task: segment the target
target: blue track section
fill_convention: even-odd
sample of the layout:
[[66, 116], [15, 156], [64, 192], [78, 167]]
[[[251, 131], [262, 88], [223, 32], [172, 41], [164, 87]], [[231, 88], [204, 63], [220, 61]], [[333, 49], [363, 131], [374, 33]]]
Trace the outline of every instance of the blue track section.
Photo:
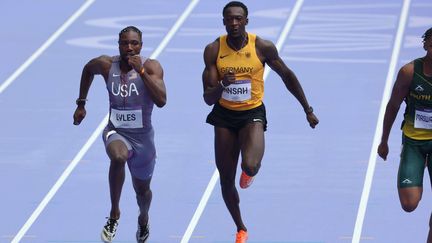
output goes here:
[[[279, 54], [298, 77], [321, 122], [315, 130], [310, 129], [300, 105], [286, 89], [279, 77], [272, 71], [265, 81], [265, 101], [269, 122], [263, 166], [252, 187], [240, 191], [242, 215], [249, 231], [249, 243], [351, 243], [381, 101], [403, 1], [383, 0], [348, 1], [328, 0], [305, 0]], [[0, 242], [9, 242], [13, 239], [103, 120], [108, 111], [108, 98], [102, 77], [96, 77], [88, 95], [87, 116], [80, 126], [73, 126], [72, 121], [82, 68], [87, 61], [102, 54], [115, 55], [119, 52], [116, 44], [119, 30], [128, 25], [135, 25], [143, 31], [143, 55], [150, 56], [163, 40], [190, 2], [186, 0], [115, 1], [96, 0], [30, 65], [0, 95], [1, 118], [0, 155], [0, 189], [2, 212], [0, 227]], [[213, 127], [205, 123], [206, 114], [212, 109], [203, 102], [201, 74], [204, 66], [202, 56], [204, 47], [225, 32], [221, 12], [226, 2], [201, 0], [157, 58], [164, 68], [168, 97], [168, 104], [162, 109], [154, 108], [153, 120], [158, 158], [152, 184], [153, 199], [150, 211], [151, 234], [149, 243], [163, 243], [180, 242], [194, 214], [215, 169], [213, 149]], [[108, 161], [100, 135], [23, 236], [21, 242], [99, 242], [101, 229], [109, 212]], [[390, 154], [387, 162], [378, 159], [364, 221], [361, 242], [391, 243], [426, 242], [431, 200], [429, 178], [425, 176], [425, 194], [420, 206], [413, 214], [404, 213], [400, 207], [396, 187], [396, 178], [400, 148], [400, 115], [389, 138]], [[0, 85], [6, 80], [83, 5], [85, 1], [5, 1], [0, 2], [3, 39], [0, 51], [4, 56], [0, 76]], [[217, 183], [188, 242], [234, 242], [235, 226], [225, 206]], [[294, 0], [248, 1], [249, 19], [247, 30], [276, 43], [296, 4]], [[432, 23], [430, 15], [432, 4], [427, 0], [412, 0], [397, 69], [414, 58], [424, 55], [420, 36]], [[121, 198], [122, 214], [115, 242], [134, 242], [138, 211], [130, 178], [128, 173]]]

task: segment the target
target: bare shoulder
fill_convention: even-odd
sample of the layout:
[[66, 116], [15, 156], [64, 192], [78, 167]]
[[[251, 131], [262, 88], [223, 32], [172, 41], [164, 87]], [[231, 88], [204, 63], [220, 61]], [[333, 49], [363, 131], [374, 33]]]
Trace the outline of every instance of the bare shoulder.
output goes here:
[[395, 87], [400, 90], [405, 90], [407, 91], [412, 82], [414, 73], [414, 63], [413, 61], [409, 63], [408, 63], [401, 67], [398, 73], [397, 78], [395, 82]]
[[414, 72], [414, 61], [412, 61], [406, 64], [401, 67], [401, 71], [408, 72]]
[[143, 65], [146, 70], [151, 74], [154, 73], [163, 73], [163, 70], [162, 66], [158, 60], [154, 59], [152, 59], [148, 58], [144, 63]]
[[278, 57], [279, 56], [278, 51], [276, 47], [273, 42], [262, 38], [258, 36], [256, 36], [256, 49], [258, 57], [264, 62], [267, 62], [271, 60], [276, 60]]
[[88, 72], [94, 75], [96, 74], [100, 74], [104, 76], [104, 77], [108, 77], [107, 76], [113, 60], [112, 57], [105, 55], [101, 55], [103, 56], [96, 57], [92, 59], [85, 65], [84, 69]]
[[113, 57], [106, 55], [102, 55], [100, 56], [99, 56], [95, 58], [94, 57], [91, 61], [97, 62], [100, 63], [112, 63], [113, 59]]
[[406, 79], [411, 79], [414, 73], [414, 61], [411, 61], [400, 68], [398, 76], [401, 78]]
[[258, 36], [256, 36], [256, 48], [260, 51], [264, 51], [262, 52], [269, 51], [277, 51], [276, 47], [272, 41], [264, 39]]
[[111, 66], [113, 60], [111, 56], [103, 55], [96, 57], [90, 60], [87, 65], [94, 66], [102, 67]]
[[220, 41], [218, 37], [216, 40], [210, 43], [205, 47], [204, 52], [204, 59], [214, 59], [215, 62], [216, 60], [216, 58], [219, 51], [219, 43]]
[[146, 59], [146, 60], [143, 65], [145, 66], [143, 67], [150, 67], [148, 68], [152, 67], [154, 68], [161, 67], [161, 65], [159, 61], [155, 59], [151, 59], [150, 58]]
[[144, 63], [144, 65], [154, 65], [158, 66], [159, 65], [160, 67], [160, 62], [156, 59], [147, 58]]

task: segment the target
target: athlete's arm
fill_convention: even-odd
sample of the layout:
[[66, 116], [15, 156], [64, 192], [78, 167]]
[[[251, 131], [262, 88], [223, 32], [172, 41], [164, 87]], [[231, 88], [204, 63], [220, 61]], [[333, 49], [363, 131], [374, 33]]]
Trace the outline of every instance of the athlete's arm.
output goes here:
[[[79, 93], [79, 98], [77, 99], [86, 100], [88, 92], [93, 80], [95, 75], [102, 74], [106, 80], [108, 74], [106, 70], [107, 65], [109, 67], [110, 60], [111, 60], [109, 56], [101, 56], [91, 60], [84, 66], [81, 77]], [[74, 113], [74, 125], [79, 125], [86, 115], [85, 102], [78, 105]]]
[[309, 111], [310, 106], [306, 98], [302, 88], [296, 76], [293, 71], [289, 69], [280, 57], [278, 53], [277, 49], [273, 43], [269, 41], [257, 37], [256, 41], [256, 45], [257, 53], [260, 58], [263, 62], [268, 64], [270, 68], [276, 72], [281, 78], [287, 88], [301, 104], [307, 116], [307, 119], [311, 127], [314, 128], [318, 124], [318, 120], [314, 114], [313, 111]]
[[414, 71], [414, 66], [413, 62], [412, 62], [405, 65], [399, 70], [392, 92], [390, 99], [386, 107], [383, 124], [383, 131], [380, 145], [378, 147], [378, 153], [380, 157], [386, 160], [389, 151], [388, 146], [388, 140], [391, 129], [393, 124], [395, 120], [401, 104], [405, 98], [408, 94], [409, 88], [411, 84]]
[[[224, 89], [224, 86], [228, 86], [235, 81], [235, 75], [232, 73], [225, 74], [222, 80], [219, 76], [217, 69], [216, 62], [219, 49], [219, 41], [214, 42], [207, 45], [204, 51], [204, 59], [205, 67], [202, 74], [203, 90], [204, 88], [203, 96], [204, 100], [208, 105], [212, 105], [216, 103], [220, 98]], [[221, 80], [222, 84], [220, 82]]]
[[163, 107], [166, 103], [167, 100], [165, 82], [164, 84], [163, 75], [164, 75], [162, 66], [160, 64], [157, 60], [147, 59], [143, 65], [143, 69], [137, 71], [141, 77], [144, 83], [148, 89], [151, 97], [154, 103], [159, 107]]

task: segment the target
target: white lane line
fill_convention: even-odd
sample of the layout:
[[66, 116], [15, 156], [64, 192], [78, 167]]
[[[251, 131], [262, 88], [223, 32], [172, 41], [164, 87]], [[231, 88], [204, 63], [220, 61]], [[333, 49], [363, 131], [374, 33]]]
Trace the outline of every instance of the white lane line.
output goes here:
[[217, 169], [216, 169], [213, 174], [207, 187], [203, 195], [195, 212], [189, 224], [187, 229], [182, 238], [180, 243], [187, 243], [191, 237], [194, 230], [202, 214], [207, 203], [218, 180], [219, 176]]
[[59, 36], [78, 18], [96, 1], [94, 0], [88, 0], [56, 31], [53, 35], [24, 62], [15, 72], [0, 85], [0, 94], [10, 85], [15, 81], [17, 77], [21, 75], [43, 52], [55, 41], [56, 41]]
[[44, 209], [74, 169], [79, 162], [95, 141], [99, 136], [100, 132], [104, 129], [106, 123], [105, 123], [108, 119], [108, 114], [104, 119], [104, 123], [101, 123], [87, 141], [59, 178], [46, 195], [32, 214], [25, 223], [11, 242], [12, 243], [18, 243], [23, 238], [25, 234], [39, 216]]
[[382, 123], [384, 116], [386, 105], [390, 97], [392, 83], [394, 79], [397, 66], [404, 33], [408, 16], [410, 4], [410, 0], [404, 0], [398, 25], [397, 33], [392, 53], [391, 60], [388, 71], [385, 86], [381, 103], [374, 136], [373, 144], [371, 150], [365, 179], [363, 189], [359, 206], [355, 225], [353, 235], [352, 243], [359, 243], [360, 239], [365, 215], [369, 196], [376, 164], [377, 154], [377, 150], [382, 133]]
[[[100, 123], [97, 128], [92, 134], [85, 144], [77, 154], [50, 190], [46, 195], [38, 206], [14, 238], [11, 243], [18, 243], [22, 238], [28, 230], [60, 188], [82, 158], [87, 152], [99, 136], [103, 130], [107, 123], [109, 114], [108, 113]], [[186, 9], [179, 18], [164, 38], [156, 50], [152, 53], [151, 58], [156, 58], [166, 46], [183, 23], [192, 10], [196, 5], [200, 1], [198, 0], [191, 1]]]
[[[280, 51], [281, 51], [282, 46], [285, 41], [287, 37], [289, 32], [290, 32], [295, 21], [299, 13], [304, 1], [302, 0], [297, 0], [295, 5], [294, 6], [292, 11], [291, 12], [290, 16], [281, 33], [279, 39], [276, 44], [276, 48]], [[267, 67], [264, 73], [264, 79], [266, 79], [269, 74], [271, 68]]]
[[[210, 196], [212, 192], [219, 177], [219, 174], [216, 168], [203, 195], [193, 216], [182, 238], [181, 243], [187, 243], [190, 239], [195, 228], [202, 214]], [[302, 5], [304, 1], [302, 0], [297, 0], [288, 20], [284, 27], [283, 31], [282, 31], [276, 44], [275, 45], [279, 52], [288, 34], [291, 30], [294, 22], [297, 17]], [[269, 67], [267, 67], [265, 71], [263, 76], [264, 80], [266, 79], [269, 74]]]

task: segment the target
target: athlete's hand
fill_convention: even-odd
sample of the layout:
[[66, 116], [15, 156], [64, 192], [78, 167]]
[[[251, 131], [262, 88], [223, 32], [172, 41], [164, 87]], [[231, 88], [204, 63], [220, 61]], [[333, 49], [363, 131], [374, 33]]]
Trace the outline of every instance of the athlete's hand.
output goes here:
[[228, 86], [233, 83], [234, 83], [236, 79], [235, 80], [235, 75], [233, 71], [228, 71], [228, 73], [225, 73], [223, 78], [222, 82], [224, 86]]
[[311, 128], [315, 128], [315, 127], [319, 122], [318, 118], [317, 118], [313, 112], [309, 112], [311, 113], [308, 113], [306, 119], [307, 117], [307, 121], [308, 121]]
[[385, 142], [381, 142], [378, 147], [378, 150], [377, 151], [379, 156], [385, 161], [387, 157], [389, 151], [388, 144]]
[[139, 73], [141, 71], [142, 67], [141, 59], [140, 55], [132, 55], [134, 56], [129, 56], [128, 60], [128, 64], [137, 72]]
[[75, 125], [79, 125], [86, 115], [86, 111], [84, 107], [85, 106], [78, 106], [75, 111], [73, 117], [74, 121], [73, 124]]

